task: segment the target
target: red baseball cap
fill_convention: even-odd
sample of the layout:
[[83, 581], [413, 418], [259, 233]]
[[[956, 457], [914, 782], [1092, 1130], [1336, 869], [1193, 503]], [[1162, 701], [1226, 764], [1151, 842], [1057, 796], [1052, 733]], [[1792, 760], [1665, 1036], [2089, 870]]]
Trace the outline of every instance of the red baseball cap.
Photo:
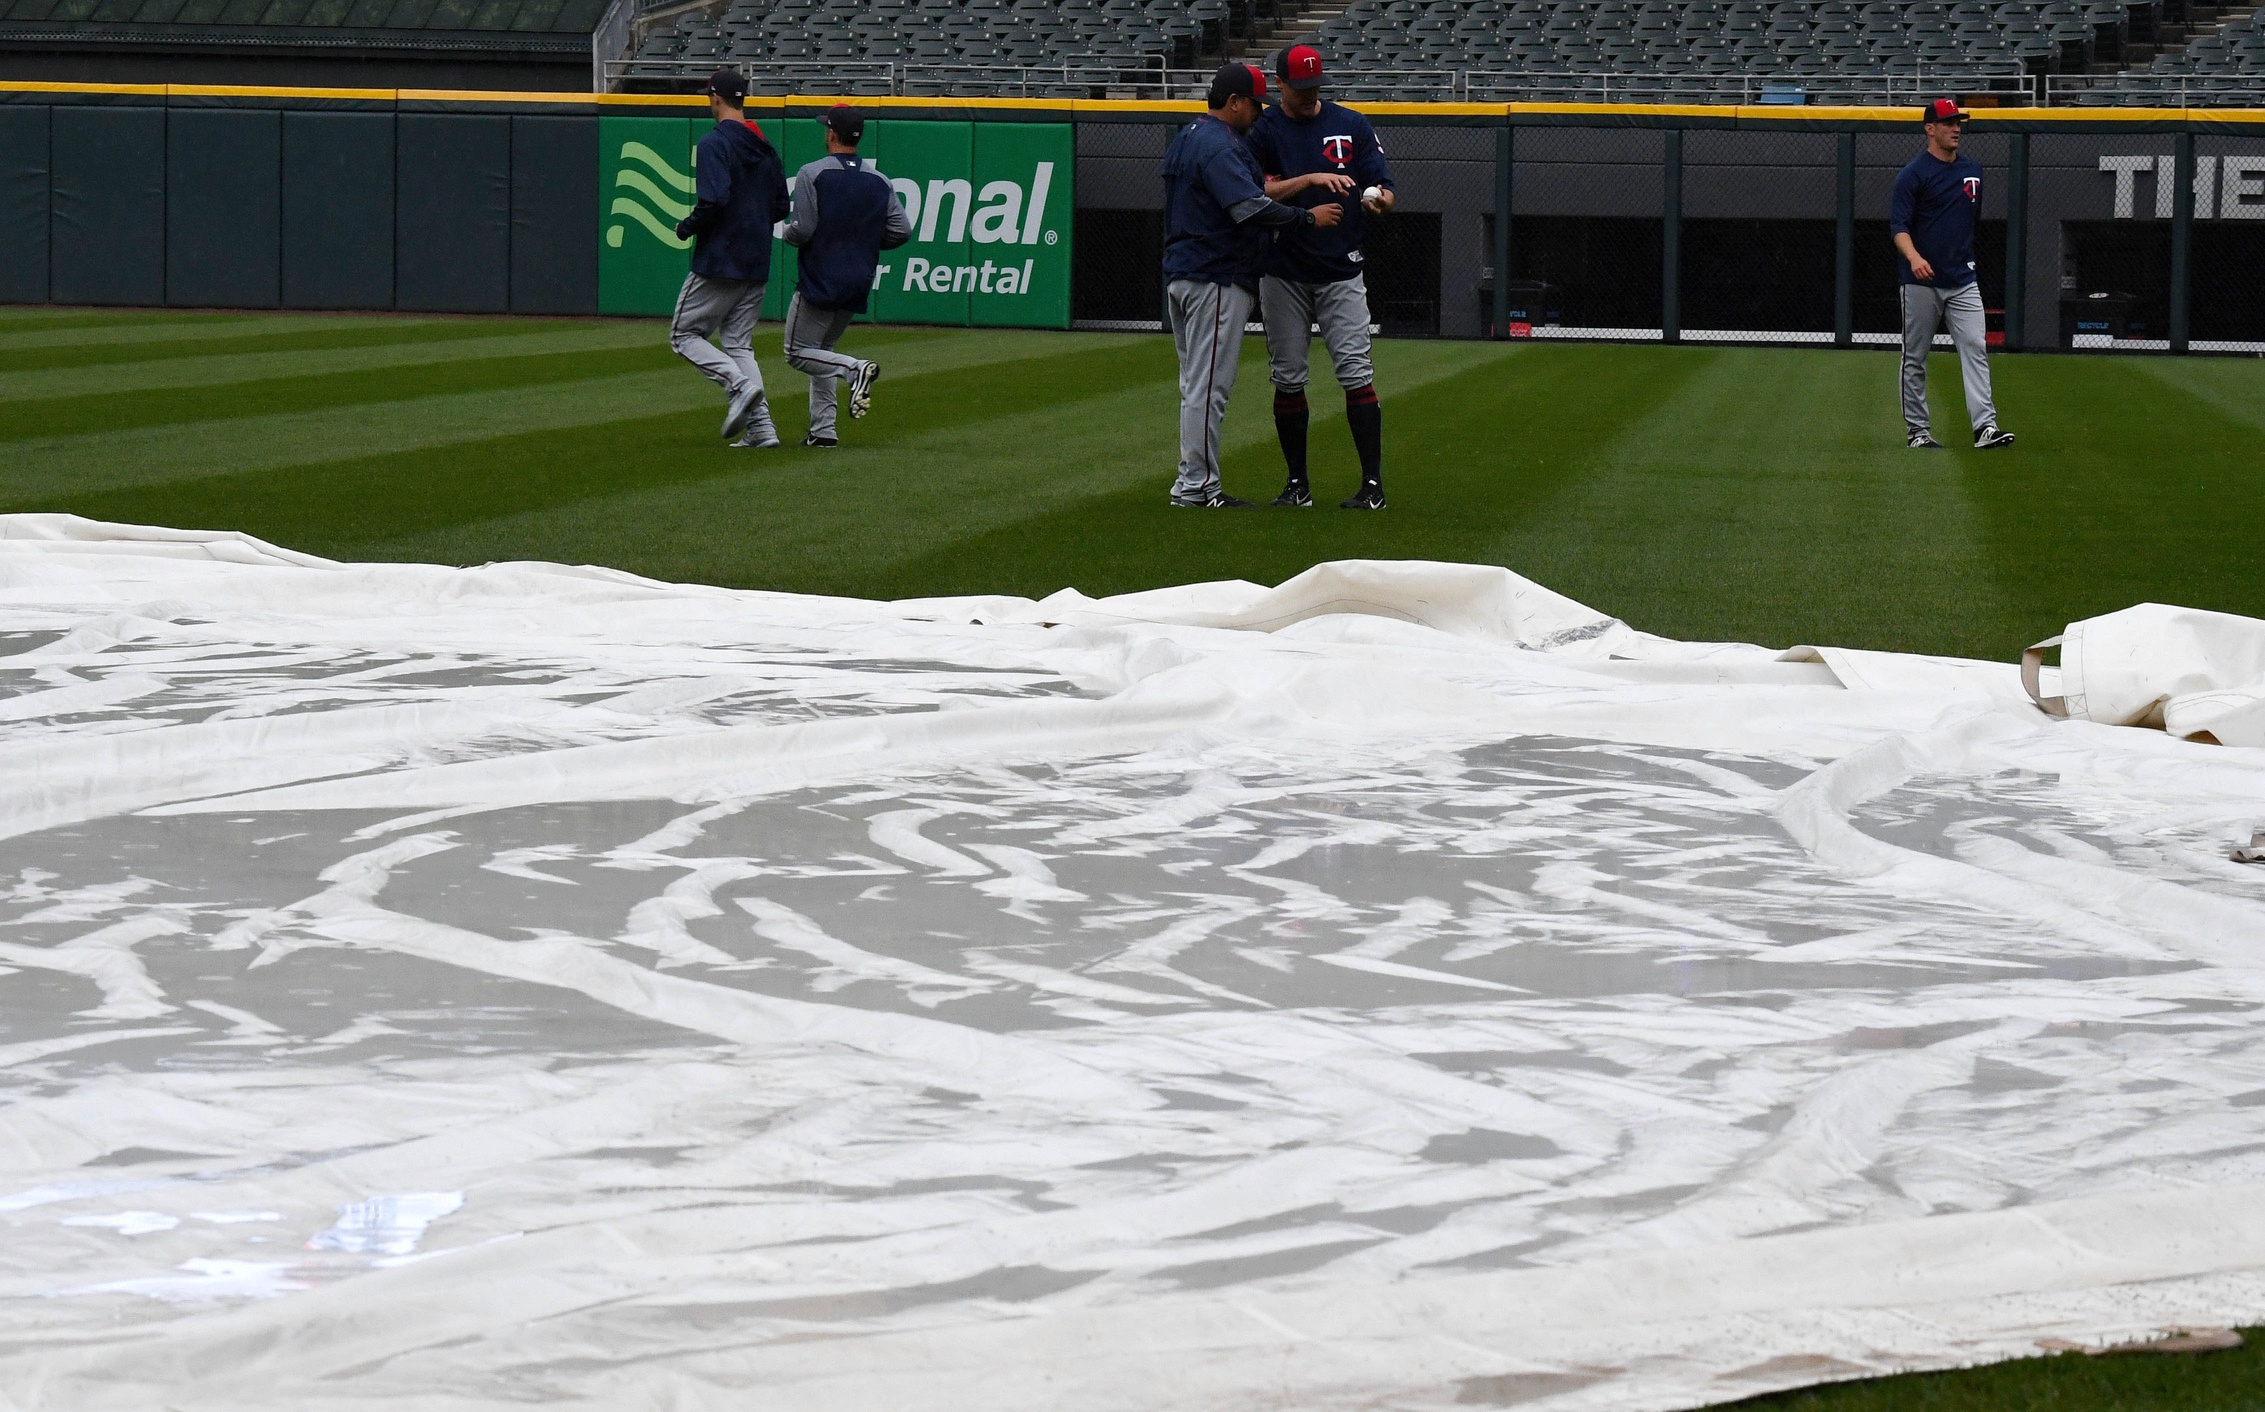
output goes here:
[[1922, 123], [1932, 123], [1948, 121], [1963, 122], [1968, 116], [1967, 112], [1959, 107], [1955, 100], [1950, 98], [1939, 98], [1930, 102], [1922, 111]]
[[1276, 72], [1285, 86], [1301, 91], [1308, 91], [1319, 88], [1323, 82], [1323, 60], [1318, 51], [1309, 45], [1300, 44], [1288, 47], [1277, 59]]

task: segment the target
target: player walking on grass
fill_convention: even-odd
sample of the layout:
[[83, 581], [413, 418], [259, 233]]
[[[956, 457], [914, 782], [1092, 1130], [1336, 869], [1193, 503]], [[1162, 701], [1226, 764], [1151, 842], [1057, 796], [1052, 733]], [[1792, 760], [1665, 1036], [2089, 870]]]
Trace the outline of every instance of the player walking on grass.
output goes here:
[[837, 382], [849, 383], [849, 413], [852, 419], [865, 417], [880, 367], [833, 351], [856, 314], [864, 312], [876, 277], [879, 251], [903, 246], [911, 236], [910, 223], [887, 178], [857, 155], [864, 121], [854, 108], [837, 104], [820, 119], [825, 128], [827, 155], [804, 166], [796, 175], [792, 195], [793, 212], [784, 239], [801, 250], [797, 287], [785, 321], [784, 344], [788, 363], [810, 377], [810, 423], [804, 446], [835, 447]]
[[743, 117], [746, 80], [737, 70], [721, 69], [712, 76], [706, 91], [717, 126], [702, 138], [695, 149], [695, 206], [676, 228], [677, 237], [694, 241], [691, 267], [675, 308], [670, 337], [671, 348], [726, 390], [729, 402], [721, 434], [739, 447], [769, 448], [781, 444], [768, 410], [762, 374], [751, 352], [751, 336], [761, 310], [770, 273], [772, 225], [789, 214], [782, 163], [757, 126]]
[[1281, 52], [1275, 70], [1284, 87], [1280, 105], [1264, 110], [1247, 139], [1267, 179], [1267, 196], [1308, 208], [1333, 207], [1341, 213], [1337, 225], [1284, 228], [1271, 245], [1259, 295], [1270, 360], [1276, 428], [1287, 466], [1287, 483], [1274, 505], [1305, 508], [1312, 505], [1307, 464], [1309, 409], [1306, 399], [1311, 331], [1317, 325], [1346, 398], [1346, 417], [1361, 465], [1361, 487], [1341, 508], [1382, 510], [1386, 504], [1381, 485], [1381, 411], [1376, 397], [1362, 248], [1365, 215], [1390, 211], [1396, 196], [1383, 151], [1369, 122], [1357, 112], [1321, 98], [1322, 57], [1314, 48], [1298, 44]]
[[1979, 289], [1974, 249], [1984, 175], [1979, 164], [1959, 152], [1966, 115], [1951, 98], [1933, 100], [1921, 112], [1927, 147], [1899, 172], [1892, 190], [1890, 232], [1903, 261], [1899, 273], [1903, 320], [1901, 398], [1910, 449], [1940, 448], [1933, 436], [1926, 389], [1927, 360], [1938, 326], [1946, 322], [1960, 358], [1965, 397], [1977, 450], [2012, 445], [2013, 435], [1999, 429], [1991, 392], [1984, 306]]
[[1166, 236], [1163, 263], [1168, 309], [1180, 367], [1179, 464], [1169, 503], [1187, 508], [1247, 508], [1251, 503], [1224, 493], [1219, 469], [1219, 433], [1237, 371], [1243, 334], [1255, 296], [1270, 229], [1335, 225], [1342, 211], [1334, 205], [1310, 210], [1277, 202], [1266, 194], [1263, 172], [1244, 139], [1260, 112], [1267, 85], [1259, 69], [1233, 62], [1219, 69], [1210, 86], [1205, 114], [1180, 131], [1169, 146], [1164, 163]]

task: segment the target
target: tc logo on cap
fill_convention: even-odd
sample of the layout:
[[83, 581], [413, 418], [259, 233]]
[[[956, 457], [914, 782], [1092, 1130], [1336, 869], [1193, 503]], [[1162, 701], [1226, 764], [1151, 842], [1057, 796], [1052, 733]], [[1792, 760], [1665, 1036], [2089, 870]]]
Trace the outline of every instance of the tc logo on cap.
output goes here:
[[1963, 118], [1967, 115], [1961, 110], [1955, 100], [1947, 98], [1942, 98], [1931, 101], [1926, 114], [1931, 121], [1959, 118]]
[[1301, 90], [1317, 87], [1322, 81], [1322, 57], [1315, 48], [1302, 44], [1289, 47], [1282, 55], [1278, 71], [1285, 83]]

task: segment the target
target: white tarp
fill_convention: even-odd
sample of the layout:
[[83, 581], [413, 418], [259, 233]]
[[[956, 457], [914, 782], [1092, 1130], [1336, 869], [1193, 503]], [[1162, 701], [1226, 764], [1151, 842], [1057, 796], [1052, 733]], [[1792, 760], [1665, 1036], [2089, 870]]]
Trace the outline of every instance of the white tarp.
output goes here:
[[[1681, 1408], [1823, 1379], [2024, 1354], [2043, 1337], [2101, 1340], [2265, 1315], [2265, 872], [2227, 857], [2265, 818], [2265, 753], [2040, 713], [2010, 664], [1662, 641], [1495, 568], [1330, 564], [1277, 589], [1218, 583], [1121, 598], [874, 603], [685, 587], [558, 565], [336, 565], [234, 537], [0, 516], [0, 1406], [12, 1409], [808, 1409]], [[2216, 645], [2204, 675], [2157, 696], [2231, 689], [2258, 657]], [[2096, 635], [2070, 667], [2104, 701], [2112, 672]]]

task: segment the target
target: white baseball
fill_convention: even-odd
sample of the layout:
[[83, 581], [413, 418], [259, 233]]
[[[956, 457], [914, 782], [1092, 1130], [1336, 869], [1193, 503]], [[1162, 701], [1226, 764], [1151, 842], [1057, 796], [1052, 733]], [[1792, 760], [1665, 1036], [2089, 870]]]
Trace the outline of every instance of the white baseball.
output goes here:
[[1381, 200], [1382, 188], [1377, 185], [1371, 185], [1364, 189], [1361, 196], [1364, 202], [1373, 203]]

